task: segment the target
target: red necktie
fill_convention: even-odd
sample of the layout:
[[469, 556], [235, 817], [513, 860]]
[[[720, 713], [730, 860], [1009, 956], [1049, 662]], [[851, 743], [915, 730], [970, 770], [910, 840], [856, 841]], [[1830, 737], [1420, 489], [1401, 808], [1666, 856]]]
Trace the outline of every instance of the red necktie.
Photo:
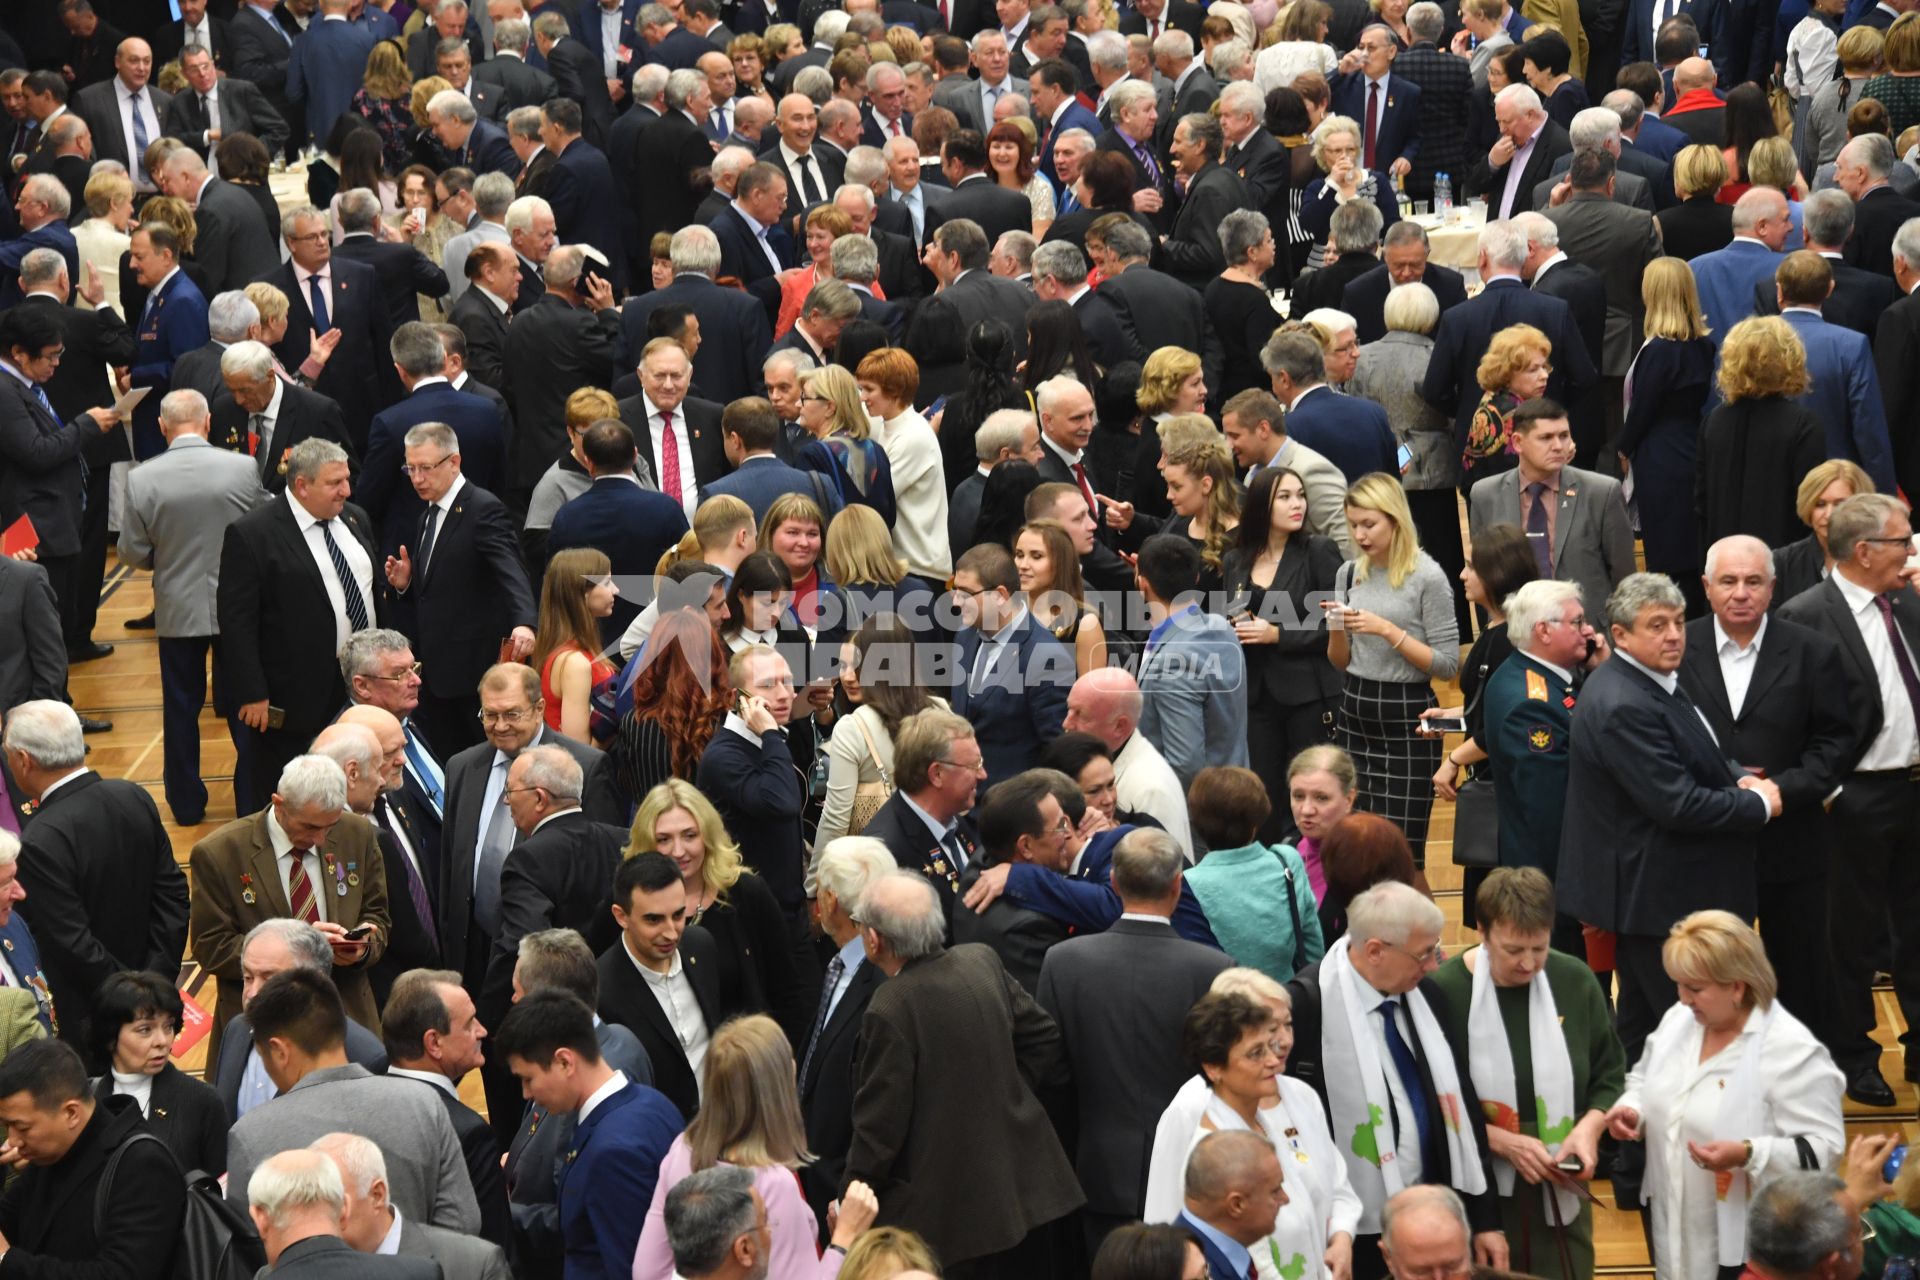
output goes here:
[[673, 413], [669, 410], [662, 412], [663, 432], [661, 455], [661, 491], [677, 504], [682, 504], [681, 466], [677, 441], [673, 428]]
[[900, 122], [896, 116], [890, 122], [890, 127], [892, 136], [897, 138], [902, 136]]
[[1158, 19], [1149, 19], [1150, 35], [1150, 41], [1157, 41], [1160, 31], [1160, 24]]
[[1074, 462], [1071, 467], [1074, 477], [1087, 504], [1097, 522], [1100, 517], [1100, 509], [1094, 492], [1090, 484], [1083, 465], [1079, 462]]
[[315, 890], [310, 876], [304, 864], [304, 856], [310, 851], [297, 847], [291, 850], [292, 861], [289, 874], [289, 901], [293, 917], [312, 925], [317, 925], [320, 919], [315, 900]]
[[1375, 166], [1378, 97], [1379, 87], [1377, 81], [1369, 84], [1368, 100], [1364, 125], [1364, 164], [1366, 169], [1373, 170]]

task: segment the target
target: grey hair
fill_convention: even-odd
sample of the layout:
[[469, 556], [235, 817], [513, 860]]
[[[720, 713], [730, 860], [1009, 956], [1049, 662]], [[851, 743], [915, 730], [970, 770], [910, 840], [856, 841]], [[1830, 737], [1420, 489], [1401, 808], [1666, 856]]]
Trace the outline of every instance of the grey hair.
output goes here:
[[309, 1144], [307, 1149], [320, 1152], [333, 1158], [341, 1168], [351, 1196], [357, 1200], [369, 1196], [375, 1182], [387, 1182], [388, 1172], [384, 1156], [378, 1144], [360, 1135], [346, 1132], [333, 1132], [325, 1135]]
[[[1855, 218], [1852, 198], [1836, 187], [1813, 192], [1803, 203], [1803, 230], [1807, 244], [1838, 246], [1844, 244], [1853, 229]], [[1916, 226], [1912, 249], [1916, 256], [1906, 258], [1910, 265], [1920, 265], [1920, 226]], [[1895, 252], [1899, 253], [1899, 232], [1895, 233]]]
[[1389, 945], [1404, 946], [1416, 931], [1440, 931], [1444, 926], [1444, 913], [1432, 900], [1410, 885], [1397, 881], [1382, 881], [1353, 898], [1348, 910], [1349, 927], [1348, 934], [1354, 947], [1362, 946], [1370, 940], [1378, 940]]
[[1032, 259], [1033, 274], [1037, 277], [1051, 277], [1064, 286], [1079, 286], [1087, 280], [1088, 266], [1084, 255], [1078, 245], [1066, 240], [1044, 242], [1035, 248]]
[[1911, 269], [1920, 271], [1920, 217], [1905, 221], [1894, 235], [1892, 245], [1893, 255], [1897, 257]]
[[1264, 117], [1264, 96], [1256, 85], [1247, 81], [1233, 81], [1221, 91], [1220, 100], [1223, 113], [1227, 111], [1251, 115], [1258, 124]]
[[1164, 31], [1152, 45], [1152, 52], [1155, 57], [1166, 57], [1182, 61], [1190, 61], [1194, 55], [1194, 47], [1192, 37], [1184, 31], [1174, 27]]
[[1850, 560], [1858, 544], [1868, 538], [1879, 536], [1888, 523], [1897, 516], [1909, 516], [1910, 510], [1905, 503], [1890, 495], [1873, 493], [1854, 495], [1836, 506], [1830, 516], [1828, 538], [1829, 553], [1836, 562]]
[[524, 55], [531, 36], [530, 24], [525, 18], [502, 21], [494, 25], [494, 44], [496, 51], [510, 51]]
[[1384, 1249], [1392, 1250], [1393, 1223], [1404, 1214], [1424, 1209], [1438, 1210], [1446, 1214], [1459, 1229], [1463, 1245], [1471, 1240], [1471, 1228], [1464, 1204], [1458, 1194], [1450, 1187], [1438, 1184], [1416, 1184], [1389, 1198], [1381, 1213], [1381, 1244]]
[[461, 91], [449, 88], [436, 93], [427, 104], [426, 110], [429, 118], [444, 117], [461, 124], [471, 125], [477, 120], [477, 114], [471, 102]]
[[505, 217], [515, 200], [516, 194], [513, 179], [503, 173], [494, 172], [482, 175], [475, 180], [471, 191], [476, 211], [484, 220], [499, 221]]
[[1507, 104], [1529, 114], [1536, 114], [1543, 111], [1542, 103], [1537, 93], [1528, 85], [1515, 83], [1507, 86], [1496, 95], [1496, 105]]
[[244, 339], [231, 343], [221, 355], [220, 370], [223, 376], [240, 376], [252, 381], [261, 381], [274, 375], [274, 359], [272, 351], [264, 344], [252, 339]]
[[668, 108], [674, 110], [684, 109], [689, 100], [708, 82], [704, 73], [695, 68], [682, 68], [669, 73], [665, 91], [665, 101]]
[[870, 286], [877, 275], [877, 247], [869, 237], [849, 233], [835, 238], [830, 249], [830, 268], [833, 276], [843, 281]]
[[522, 196], [512, 201], [506, 210], [505, 226], [509, 233], [516, 231], [526, 232], [531, 230], [535, 217], [540, 214], [552, 216], [552, 207], [544, 198], [537, 196]]
[[280, 228], [283, 239], [291, 239], [296, 233], [299, 222], [306, 220], [326, 221], [326, 215], [311, 205], [304, 205], [283, 213], [280, 223]]
[[1613, 111], [1619, 119], [1622, 131], [1633, 130], [1641, 121], [1645, 112], [1645, 102], [1634, 90], [1621, 88], [1610, 91], [1602, 98], [1601, 105]]
[[1620, 582], [1606, 600], [1605, 609], [1608, 624], [1632, 629], [1643, 611], [1650, 607], [1684, 608], [1685, 600], [1678, 587], [1664, 574], [1649, 572], [1637, 572], [1629, 575]]
[[470, 51], [464, 37], [456, 35], [438, 40], [434, 46], [435, 59], [445, 58], [460, 54], [466, 54], [470, 57]]
[[1070, 142], [1079, 145], [1083, 145], [1090, 149], [1096, 147], [1096, 140], [1091, 132], [1083, 128], [1075, 127], [1062, 130], [1054, 139], [1054, 148], [1057, 155], [1059, 145], [1063, 142]]
[[208, 317], [210, 336], [215, 340], [231, 345], [245, 340], [249, 332], [261, 320], [257, 306], [239, 289], [216, 294], [209, 304]]
[[264, 1214], [276, 1230], [285, 1230], [291, 1226], [294, 1214], [302, 1210], [324, 1209], [335, 1219], [344, 1213], [347, 1197], [340, 1167], [329, 1157], [318, 1152], [295, 1149], [283, 1151], [264, 1160], [250, 1175], [246, 1191], [250, 1206]]
[[1557, 249], [1559, 238], [1559, 228], [1544, 215], [1534, 211], [1523, 211], [1514, 215], [1511, 220], [1514, 226], [1522, 231], [1530, 244], [1545, 249]]
[[1229, 266], [1237, 266], [1246, 262], [1251, 252], [1262, 243], [1271, 230], [1269, 221], [1263, 213], [1253, 210], [1242, 209], [1230, 212], [1220, 222], [1218, 233], [1225, 260]]
[[1101, 30], [1087, 37], [1087, 50], [1091, 66], [1112, 70], [1125, 70], [1128, 65], [1127, 38], [1114, 31]]
[[662, 64], [648, 63], [633, 73], [632, 88], [634, 101], [650, 103], [661, 97], [671, 76], [671, 70]]
[[[849, 151], [844, 168], [844, 190], [846, 186], [853, 186], [863, 191], [872, 199], [872, 184], [886, 178], [888, 169], [886, 158], [880, 148], [862, 144]], [[897, 64], [875, 64], [896, 69]]]
[[1204, 148], [1207, 158], [1216, 161], [1220, 159], [1224, 145], [1224, 133], [1218, 118], [1208, 113], [1191, 113], [1179, 118], [1176, 126], [1186, 129], [1189, 139]]
[[208, 403], [202, 392], [191, 388], [182, 388], [168, 393], [161, 401], [159, 415], [163, 424], [170, 426], [180, 426], [205, 422], [209, 415]]
[[580, 933], [570, 928], [552, 928], [525, 934], [517, 945], [515, 972], [524, 990], [558, 989], [574, 994], [591, 1007], [597, 1004], [597, 986], [596, 957]]
[[[1741, 195], [1734, 204], [1732, 223], [1735, 234], [1752, 231], [1760, 219], [1773, 216], [1776, 209], [1784, 212], [1787, 207], [1786, 197], [1778, 190], [1766, 187], [1754, 187]], [[1864, 135], [1854, 141], [1859, 142], [1878, 135]]]
[[1122, 220], [1108, 230], [1106, 234], [1107, 249], [1114, 255], [1123, 260], [1147, 259], [1152, 250], [1153, 242], [1149, 232], [1132, 218]]
[[[1527, 258], [1527, 238], [1524, 230], [1507, 220], [1493, 220], [1483, 226], [1477, 247], [1493, 266], [1518, 270]], [[1512, 88], [1525, 86], [1508, 86]]]
[[662, 3], [649, 3], [641, 6], [635, 17], [635, 23], [638, 27], [669, 25], [676, 23], [672, 10]]
[[1549, 579], [1537, 579], [1526, 583], [1509, 595], [1502, 607], [1507, 619], [1509, 637], [1517, 647], [1524, 651], [1530, 651], [1535, 627], [1544, 622], [1558, 621], [1566, 604], [1583, 600], [1579, 584]]
[[1087, 389], [1075, 378], [1066, 374], [1060, 374], [1041, 383], [1036, 393], [1037, 407], [1041, 414], [1050, 414], [1063, 396], [1074, 391], [1083, 391]]
[[1622, 128], [1621, 116], [1608, 106], [1593, 106], [1581, 110], [1575, 114], [1568, 129], [1569, 137], [1575, 150], [1610, 147], [1619, 141]]
[[547, 284], [551, 287], [570, 289], [574, 287], [586, 270], [587, 261], [582, 245], [558, 245], [550, 251], [542, 272]]
[[445, 348], [439, 336], [430, 325], [417, 321], [411, 321], [396, 328], [389, 344], [390, 358], [409, 377], [417, 379], [437, 375], [444, 371], [446, 357]]
[[710, 228], [700, 225], [690, 225], [675, 232], [670, 242], [669, 255], [675, 273], [697, 273], [711, 278], [718, 272], [722, 257], [716, 234]]
[[19, 837], [9, 831], [0, 830], [0, 867], [16, 865], [21, 849]]
[[363, 777], [381, 774], [384, 756], [377, 735], [366, 725], [346, 724], [327, 727], [333, 732], [323, 731], [324, 745], [318, 737], [309, 749], [310, 754], [331, 760], [344, 771], [350, 766], [357, 768]]
[[1722, 554], [1741, 550], [1758, 551], [1766, 580], [1772, 582], [1775, 575], [1771, 550], [1764, 541], [1750, 535], [1734, 534], [1719, 539], [1708, 548], [1704, 561], [1704, 573], [1710, 580], [1715, 574], [1717, 561]]
[[293, 917], [271, 917], [253, 926], [245, 935], [241, 950], [242, 956], [257, 941], [266, 937], [276, 938], [282, 943], [296, 967], [315, 973], [330, 973], [333, 963], [331, 947], [326, 935], [312, 925]]
[[1003, 233], [995, 245], [995, 249], [1013, 259], [1015, 263], [1031, 271], [1032, 256], [1036, 247], [1035, 238], [1027, 231], [1011, 230]]
[[[934, 954], [944, 945], [945, 925], [939, 899], [931, 884], [921, 872], [895, 869], [874, 879], [862, 895], [855, 912], [862, 924], [876, 932], [894, 955], [904, 960], [918, 959]], [[885, 895], [875, 892], [885, 885], [900, 885], [910, 900], [900, 909], [880, 901]]]
[[1444, 11], [1431, 0], [1420, 0], [1407, 10], [1405, 20], [1411, 35], [1418, 41], [1435, 41], [1444, 29], [1445, 22]]
[[1156, 101], [1156, 93], [1153, 87], [1145, 82], [1131, 79], [1119, 83], [1110, 90], [1108, 97], [1110, 117], [1116, 121], [1142, 103]]
[[1177, 840], [1166, 831], [1155, 828], [1139, 827], [1129, 832], [1118, 841], [1112, 855], [1111, 884], [1123, 901], [1157, 901], [1164, 898], [1177, 883], [1186, 863], [1185, 852]]
[[819, 315], [829, 319], [849, 320], [859, 315], [861, 308], [860, 300], [844, 282], [834, 279], [825, 279], [815, 284], [802, 302], [801, 314], [804, 318]]
[[342, 767], [330, 757], [310, 753], [297, 756], [284, 767], [277, 781], [274, 794], [290, 807], [299, 809], [314, 808], [342, 811], [347, 805], [347, 781]]
[[66, 270], [65, 260], [59, 251], [49, 248], [38, 248], [28, 252], [21, 261], [19, 272], [19, 282], [23, 290], [54, 283]]
[[[1210, 64], [1213, 74], [1218, 78], [1233, 80], [1235, 84], [1249, 84], [1250, 82], [1233, 79], [1233, 73], [1252, 61], [1252, 48], [1243, 40], [1234, 38], [1215, 44], [1210, 56]], [[1224, 103], [1225, 95], [1224, 89], [1221, 96]]]
[[754, 163], [756, 158], [748, 148], [737, 146], [724, 146], [715, 156], [710, 169], [717, 182], [720, 178], [735, 179], [748, 167]]
[[1838, 1198], [1847, 1186], [1841, 1177], [1829, 1172], [1794, 1170], [1777, 1175], [1753, 1193], [1746, 1215], [1746, 1241], [1749, 1258], [1772, 1274], [1796, 1276], [1813, 1274], [1825, 1257], [1848, 1250], [1852, 1235], [1851, 1209], [1843, 1208]]
[[49, 174], [33, 174], [24, 181], [24, 192], [47, 206], [48, 211], [54, 218], [65, 219], [71, 213], [71, 197], [66, 187], [56, 176]]
[[803, 375], [820, 367], [810, 354], [792, 349], [774, 351], [763, 360], [762, 367], [763, 380], [766, 373], [780, 365], [785, 365], [790, 367], [795, 376]]
[[815, 859], [811, 872], [815, 885], [832, 893], [845, 910], [856, 904], [872, 882], [897, 867], [896, 862], [884, 842], [872, 837], [853, 835], [838, 837], [826, 843]]
[[1416, 243], [1424, 249], [1430, 250], [1430, 243], [1426, 231], [1420, 224], [1409, 219], [1402, 219], [1386, 229], [1383, 238], [1383, 247], [1391, 248]]
[[870, 147], [857, 147], [849, 154], [847, 167], [849, 179], [835, 190], [833, 197], [836, 204], [840, 197], [850, 195], [856, 198], [868, 213], [875, 212], [878, 203], [871, 188], [863, 182], [852, 179], [855, 157], [861, 153], [867, 153], [861, 158], [870, 164], [880, 166], [877, 171], [869, 170], [876, 179], [885, 172], [885, 160], [879, 149]]
[[508, 113], [506, 120], [507, 131], [512, 136], [530, 141], [539, 140], [543, 121], [542, 110], [537, 106], [521, 106]]
[[977, 51], [980, 47], [982, 41], [988, 38], [997, 37], [1005, 40], [1004, 34], [997, 25], [988, 25], [968, 39], [969, 51]]
[[679, 1180], [666, 1195], [664, 1209], [665, 1230], [677, 1274], [693, 1276], [712, 1275], [725, 1261], [735, 1241], [742, 1235], [754, 1231], [757, 1220], [754, 1198], [755, 1172], [737, 1165], [716, 1164]]
[[338, 658], [343, 680], [350, 692], [355, 677], [373, 674], [376, 659], [382, 655], [400, 652], [410, 652], [413, 644], [405, 634], [396, 630], [380, 628], [366, 628], [352, 633], [339, 652]]
[[430, 446], [440, 450], [446, 456], [460, 453], [460, 443], [457, 435], [449, 425], [436, 422], [424, 422], [414, 426], [407, 431], [403, 439], [403, 447], [409, 449]]
[[571, 33], [571, 27], [567, 18], [560, 12], [553, 10], [544, 11], [533, 19], [533, 30], [537, 36], [543, 36], [555, 42], [565, 38]]
[[1895, 157], [1892, 141], [1885, 134], [1867, 133], [1849, 140], [1842, 152], [1851, 156], [1850, 163], [1862, 166], [1875, 179], [1885, 179], [1891, 170]]
[[802, 69], [795, 77], [792, 85], [793, 91], [809, 98], [818, 108], [832, 97], [834, 85], [830, 74], [824, 66], [809, 66]]
[[1325, 376], [1324, 352], [1318, 341], [1311, 335], [1299, 332], [1276, 331], [1260, 353], [1260, 363], [1269, 376], [1284, 373], [1297, 388], [1324, 381]]
[[850, 18], [843, 10], [829, 9], [815, 20], [813, 36], [815, 43], [830, 46], [844, 34]]
[[866, 76], [865, 84], [869, 92], [876, 90], [884, 72], [890, 71], [901, 74], [904, 81], [904, 73], [897, 63], [877, 62], [870, 66]]
[[1431, 334], [1437, 326], [1441, 310], [1434, 292], [1425, 283], [1415, 281], [1391, 287], [1383, 307], [1383, 321], [1387, 330], [1419, 334]]
[[1372, 253], [1377, 249], [1384, 219], [1378, 207], [1370, 201], [1353, 200], [1339, 206], [1331, 216], [1329, 230], [1329, 244], [1343, 253]]
[[289, 449], [284, 458], [289, 488], [300, 479], [314, 479], [323, 467], [337, 463], [346, 463], [350, 460], [345, 449], [333, 441], [318, 437], [310, 437]]
[[4, 733], [0, 738], [7, 750], [19, 750], [30, 756], [40, 768], [49, 770], [77, 768], [84, 764], [86, 751], [79, 719], [72, 707], [64, 702], [50, 699], [24, 702], [11, 709], [6, 715]]
[[529, 747], [520, 753], [520, 758], [528, 761], [524, 775], [525, 785], [545, 790], [557, 802], [565, 801], [577, 806], [583, 793], [584, 774], [580, 763], [562, 747], [555, 745]]
[[1035, 425], [1035, 415], [1025, 410], [1015, 409], [1001, 409], [990, 413], [976, 430], [974, 443], [978, 462], [985, 463], [993, 461], [1003, 450], [1018, 451], [1023, 441], [1027, 427]]

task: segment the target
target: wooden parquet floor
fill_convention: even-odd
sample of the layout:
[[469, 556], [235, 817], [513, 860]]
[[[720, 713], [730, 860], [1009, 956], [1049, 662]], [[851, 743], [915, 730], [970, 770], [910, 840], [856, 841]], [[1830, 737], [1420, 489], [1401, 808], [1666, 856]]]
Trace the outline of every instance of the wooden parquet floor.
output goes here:
[[[91, 766], [105, 776], [134, 780], [154, 795], [183, 869], [194, 842], [235, 816], [230, 783], [234, 752], [225, 725], [207, 706], [201, 715], [202, 771], [209, 785], [210, 799], [205, 822], [193, 827], [174, 826], [165, 804], [162, 785], [161, 693], [154, 633], [125, 630], [123, 623], [151, 608], [150, 576], [115, 567], [108, 577], [94, 639], [117, 646], [112, 656], [73, 668], [69, 687], [78, 710], [114, 721], [114, 731], [89, 738]], [[1884, 1048], [1883, 1070], [1899, 1098], [1895, 1108], [1881, 1113], [1847, 1103], [1847, 1123], [1850, 1134], [1898, 1129], [1910, 1136], [1920, 1129], [1920, 1090], [1900, 1079], [1901, 1059], [1896, 1046], [1902, 1020], [1890, 989], [1875, 993], [1879, 1013], [1877, 1035]], [[1436, 805], [1426, 873], [1449, 922], [1444, 938], [1451, 952], [1474, 944], [1478, 936], [1460, 926], [1460, 871], [1449, 861], [1453, 817], [1450, 804]], [[1601, 1275], [1628, 1277], [1651, 1276], [1647, 1251], [1637, 1216], [1607, 1208], [1596, 1222], [1597, 1262]], [[212, 990], [189, 960], [183, 969], [182, 984], [196, 995], [205, 984], [205, 1004], [211, 1012]], [[203, 1048], [196, 1046], [179, 1065], [196, 1071], [202, 1069]], [[482, 1108], [476, 1078], [468, 1080], [468, 1102]], [[1610, 1187], [1599, 1183], [1594, 1191], [1605, 1204], [1612, 1205]]]

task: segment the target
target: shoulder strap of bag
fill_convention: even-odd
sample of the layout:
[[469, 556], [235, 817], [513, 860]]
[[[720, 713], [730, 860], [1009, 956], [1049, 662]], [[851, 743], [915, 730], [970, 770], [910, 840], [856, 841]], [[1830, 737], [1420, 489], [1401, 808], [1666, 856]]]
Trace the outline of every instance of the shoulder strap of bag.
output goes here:
[[113, 1150], [108, 1159], [97, 1186], [94, 1203], [93, 1224], [96, 1239], [105, 1239], [105, 1217], [110, 1197], [111, 1186], [123, 1158], [132, 1147], [141, 1142], [148, 1141], [159, 1144], [172, 1160], [171, 1151], [162, 1139], [149, 1131], [142, 1129], [134, 1132]]
[[1795, 1144], [1799, 1167], [1802, 1171], [1818, 1171], [1820, 1167], [1819, 1162], [1808, 1140], [1803, 1136], [1795, 1136], [1793, 1140]]
[[1283, 870], [1287, 910], [1292, 931], [1292, 968], [1296, 974], [1306, 966], [1300, 912], [1295, 890], [1295, 880], [1292, 866], [1277, 845], [1273, 851]]
[[880, 776], [890, 795], [895, 789], [890, 776], [890, 772], [879, 758], [874, 741], [860, 716], [856, 712], [849, 717], [853, 725], [857, 728], [865, 743], [876, 770]]

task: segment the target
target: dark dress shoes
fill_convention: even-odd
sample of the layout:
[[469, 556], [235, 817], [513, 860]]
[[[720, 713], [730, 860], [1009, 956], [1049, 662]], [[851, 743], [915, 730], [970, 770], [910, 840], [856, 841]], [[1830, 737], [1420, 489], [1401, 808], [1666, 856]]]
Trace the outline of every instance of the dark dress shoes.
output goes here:
[[1876, 1108], [1889, 1108], [1895, 1105], [1895, 1094], [1876, 1066], [1868, 1066], [1852, 1074], [1847, 1081], [1846, 1096], [1863, 1105]]

